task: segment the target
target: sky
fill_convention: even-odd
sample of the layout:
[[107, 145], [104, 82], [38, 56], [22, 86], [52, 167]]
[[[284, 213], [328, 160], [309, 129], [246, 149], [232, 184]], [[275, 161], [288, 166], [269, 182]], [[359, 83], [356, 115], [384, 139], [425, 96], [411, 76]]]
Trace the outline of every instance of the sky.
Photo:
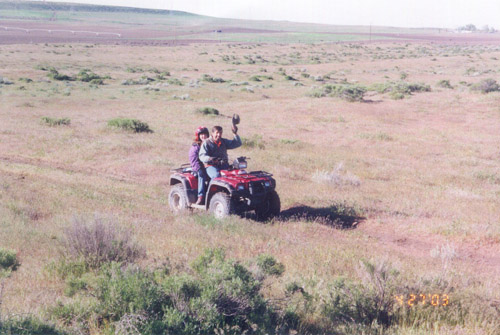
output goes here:
[[455, 28], [468, 24], [474, 24], [478, 29], [486, 25], [500, 29], [500, 0], [286, 0], [190, 0], [49, 0], [51, 1], [85, 3], [160, 9], [180, 10], [198, 14], [224, 18], [263, 20], [281, 20], [298, 22], [319, 23], [339, 25], [375, 25], [382, 26]]

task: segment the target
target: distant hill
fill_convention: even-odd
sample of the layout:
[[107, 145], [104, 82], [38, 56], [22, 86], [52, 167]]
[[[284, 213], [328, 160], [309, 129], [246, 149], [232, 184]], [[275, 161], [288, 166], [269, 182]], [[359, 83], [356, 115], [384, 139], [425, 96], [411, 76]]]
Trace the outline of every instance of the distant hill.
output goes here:
[[150, 9], [139, 8], [119, 6], [110, 6], [86, 4], [66, 3], [45, 2], [37, 1], [0, 1], [0, 9], [9, 10], [19, 10], [42, 11], [90, 12], [117, 13], [157, 14], [180, 16], [190, 16], [195, 17], [199, 15], [181, 11], [170, 10]]

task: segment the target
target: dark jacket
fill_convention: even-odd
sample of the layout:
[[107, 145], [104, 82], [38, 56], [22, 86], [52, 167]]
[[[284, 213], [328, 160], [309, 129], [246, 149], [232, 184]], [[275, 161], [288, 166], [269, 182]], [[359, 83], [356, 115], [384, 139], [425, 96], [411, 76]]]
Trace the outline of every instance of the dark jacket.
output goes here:
[[235, 135], [233, 140], [222, 138], [220, 139], [219, 143], [215, 143], [211, 136], [209, 139], [202, 143], [199, 154], [200, 161], [207, 165], [214, 158], [228, 161], [227, 149], [234, 149], [240, 147], [242, 144], [240, 137], [237, 135]]

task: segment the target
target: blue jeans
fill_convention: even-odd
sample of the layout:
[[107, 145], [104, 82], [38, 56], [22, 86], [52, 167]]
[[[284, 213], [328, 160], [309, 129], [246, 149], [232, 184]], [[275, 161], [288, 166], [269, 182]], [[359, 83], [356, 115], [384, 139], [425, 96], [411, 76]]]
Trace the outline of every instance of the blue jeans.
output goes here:
[[220, 177], [220, 173], [218, 169], [214, 166], [210, 166], [206, 167], [206, 172], [211, 179], [213, 179], [219, 177]]
[[205, 182], [209, 180], [208, 179], [207, 172], [206, 172], [202, 169], [198, 171], [198, 197], [202, 197], [204, 196], [206, 191], [206, 187]]

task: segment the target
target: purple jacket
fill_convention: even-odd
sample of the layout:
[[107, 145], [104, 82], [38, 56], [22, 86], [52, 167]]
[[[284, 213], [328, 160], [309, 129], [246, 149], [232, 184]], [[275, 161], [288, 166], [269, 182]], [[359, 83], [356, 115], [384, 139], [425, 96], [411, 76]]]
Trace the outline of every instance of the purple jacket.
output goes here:
[[204, 168], [203, 164], [200, 162], [199, 157], [199, 153], [200, 147], [197, 143], [193, 143], [189, 151], [189, 159], [192, 169], [197, 172], [201, 169]]

